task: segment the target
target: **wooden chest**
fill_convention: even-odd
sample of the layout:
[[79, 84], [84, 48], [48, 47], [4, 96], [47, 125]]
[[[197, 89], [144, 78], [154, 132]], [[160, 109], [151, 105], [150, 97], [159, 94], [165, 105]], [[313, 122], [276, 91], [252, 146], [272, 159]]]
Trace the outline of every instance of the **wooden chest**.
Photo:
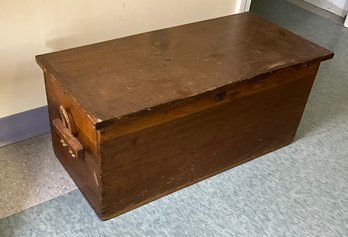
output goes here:
[[295, 134], [320, 63], [333, 57], [333, 53], [251, 13], [244, 13], [142, 34], [57, 52], [37, 56], [36, 60], [44, 71], [54, 151], [56, 155], [101, 219], [108, 219], [235, 166], [291, 143]]

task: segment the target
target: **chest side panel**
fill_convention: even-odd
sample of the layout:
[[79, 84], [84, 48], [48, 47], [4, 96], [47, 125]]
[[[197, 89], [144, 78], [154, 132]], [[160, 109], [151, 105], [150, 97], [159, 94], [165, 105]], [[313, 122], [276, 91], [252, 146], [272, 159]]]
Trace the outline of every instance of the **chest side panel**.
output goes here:
[[[100, 182], [100, 160], [97, 142], [96, 132], [93, 125], [93, 120], [87, 115], [67, 92], [63, 86], [51, 75], [49, 73], [45, 73], [45, 82], [48, 105], [49, 116], [51, 127], [52, 142], [55, 154], [74, 181], [90, 203], [96, 210], [100, 210], [100, 195], [101, 191]], [[69, 151], [69, 144], [62, 143], [62, 136], [54, 125], [53, 121], [56, 120], [62, 121], [61, 114], [59, 107], [63, 106], [70, 117], [70, 122], [75, 126], [75, 132], [74, 136], [83, 147], [83, 157], [72, 157]]]
[[[101, 140], [102, 178], [103, 191], [101, 217], [106, 219], [124, 212], [223, 171], [286, 145], [292, 141], [298, 126], [319, 65], [314, 64], [304, 68], [287, 68], [255, 79], [251, 85], [245, 82], [236, 88], [230, 88], [225, 91], [225, 96], [216, 98], [212, 94], [201, 101], [193, 101], [191, 105], [182, 105], [174, 109], [176, 112], [164, 111], [137, 119], [135, 118], [112, 128], [99, 131]], [[201, 110], [196, 108], [194, 113], [190, 113], [184, 108], [191, 108], [195, 106], [202, 106]]]

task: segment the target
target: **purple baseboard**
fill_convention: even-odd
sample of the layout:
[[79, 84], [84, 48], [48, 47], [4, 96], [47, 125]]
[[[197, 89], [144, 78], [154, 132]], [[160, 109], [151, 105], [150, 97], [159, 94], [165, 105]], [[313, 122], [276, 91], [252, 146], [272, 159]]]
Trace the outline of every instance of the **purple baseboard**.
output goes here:
[[1, 118], [0, 119], [0, 147], [14, 143], [34, 137], [43, 134], [50, 132], [50, 126], [48, 116], [48, 111], [47, 106], [43, 106], [38, 108], [16, 114]]

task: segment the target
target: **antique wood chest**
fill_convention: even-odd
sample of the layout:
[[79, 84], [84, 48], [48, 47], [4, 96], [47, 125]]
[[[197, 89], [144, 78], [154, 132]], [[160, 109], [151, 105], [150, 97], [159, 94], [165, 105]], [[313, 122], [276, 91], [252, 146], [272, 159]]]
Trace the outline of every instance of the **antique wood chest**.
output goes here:
[[46, 87], [53, 146], [56, 155], [101, 219], [108, 219], [235, 166], [291, 143], [295, 134], [320, 63], [333, 57], [333, 53], [251, 13], [243, 13], [142, 34], [37, 56], [36, 60], [43, 70]]

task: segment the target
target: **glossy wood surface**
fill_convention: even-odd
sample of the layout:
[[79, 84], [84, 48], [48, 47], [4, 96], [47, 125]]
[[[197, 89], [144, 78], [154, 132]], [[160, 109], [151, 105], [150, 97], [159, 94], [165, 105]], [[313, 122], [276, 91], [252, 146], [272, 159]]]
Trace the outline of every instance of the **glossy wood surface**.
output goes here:
[[[51, 131], [53, 147], [55, 154], [81, 191], [93, 208], [98, 214], [101, 210], [101, 191], [102, 193], [100, 177], [101, 170], [100, 165], [100, 152], [97, 145], [97, 134], [93, 126], [94, 122], [78, 104], [75, 100], [53, 76], [47, 72], [45, 72], [45, 82], [48, 105], [49, 116], [51, 127]], [[61, 142], [62, 137], [55, 128], [53, 121], [61, 118], [59, 106], [63, 105], [72, 116], [76, 131], [75, 138], [82, 144], [84, 152], [83, 158], [73, 158], [70, 153], [68, 148], [63, 146]]]
[[[37, 56], [37, 61], [44, 70], [46, 90], [52, 131], [52, 141], [56, 155], [98, 215], [103, 220], [113, 217], [177, 190], [286, 145], [290, 143], [295, 135], [320, 62], [333, 57], [333, 53], [319, 46], [270, 23], [251, 13], [245, 13], [138, 35], [44, 55]], [[84, 150], [79, 158], [73, 158], [61, 141], [64, 129], [55, 129], [62, 107], [68, 112], [75, 129], [71, 136], [65, 136], [77, 150]]]
[[[142, 34], [100, 43], [58, 52], [37, 56], [37, 60], [41, 67], [47, 70], [59, 80], [64, 87], [97, 122], [111, 124], [108, 120], [117, 121], [121, 118], [150, 109], [156, 110], [157, 107], [168, 107], [173, 102], [180, 99], [187, 100], [197, 95], [238, 81], [251, 79], [259, 75], [286, 67], [320, 61], [333, 57], [331, 52], [284, 29], [264, 20], [252, 13], [244, 13]], [[97, 128], [104, 125], [96, 125]]]
[[[250, 92], [250, 87], [246, 84], [242, 85], [239, 89], [242, 96], [226, 98], [224, 102], [215, 102], [216, 106], [155, 126], [150, 127], [112, 139], [103, 139], [104, 134], [101, 135], [101, 153], [102, 185], [103, 189], [102, 198], [101, 218], [106, 219], [117, 215], [206, 178], [284, 146], [292, 141], [299, 123], [319, 65], [315, 64], [301, 69], [283, 69], [267, 78], [261, 78], [258, 85], [261, 89]], [[269, 87], [263, 83], [265, 80], [273, 82], [274, 87]]]

